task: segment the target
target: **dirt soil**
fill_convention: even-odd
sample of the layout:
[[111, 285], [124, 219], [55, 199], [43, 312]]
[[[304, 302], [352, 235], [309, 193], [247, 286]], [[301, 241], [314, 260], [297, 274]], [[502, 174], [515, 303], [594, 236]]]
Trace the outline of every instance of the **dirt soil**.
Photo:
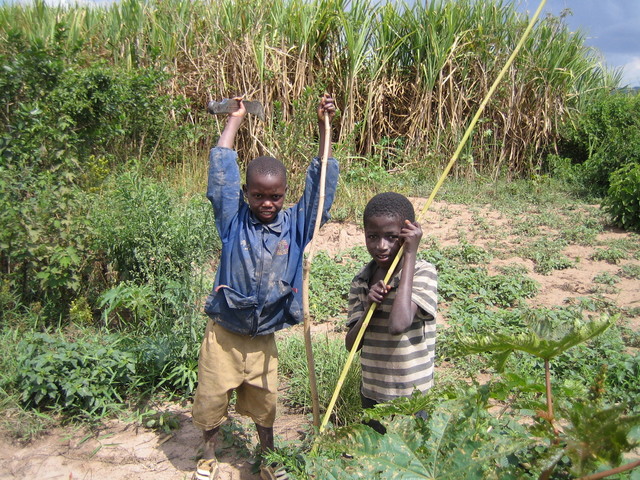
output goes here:
[[[134, 422], [111, 420], [98, 428], [78, 427], [57, 427], [26, 445], [20, 445], [0, 433], [0, 480], [36, 478], [40, 480], [60, 479], [159, 480], [190, 479], [195, 465], [195, 456], [202, 434], [191, 424], [189, 404], [181, 405], [167, 405], [163, 407], [181, 426], [170, 434], [147, 429]], [[500, 265], [515, 264], [525, 265], [529, 273], [541, 286], [539, 294], [530, 301], [532, 305], [558, 306], [595, 292], [598, 287], [593, 281], [594, 276], [607, 272], [614, 276], [625, 263], [640, 264], [638, 260], [624, 260], [617, 264], [590, 260], [590, 255], [598, 248], [573, 245], [563, 253], [579, 261], [574, 268], [553, 271], [549, 276], [533, 273], [533, 262], [517, 257], [502, 256], [493, 260], [489, 268], [493, 274]], [[433, 237], [440, 246], [456, 245], [463, 231], [469, 243], [480, 246], [494, 246], [497, 237], [503, 246], [518, 241], [518, 237], [509, 235], [510, 220], [496, 210], [435, 202], [423, 223], [424, 238]], [[363, 243], [362, 231], [356, 224], [330, 223], [323, 227], [317, 240], [318, 248], [334, 254]], [[220, 480], [247, 480], [259, 478], [250, 462], [252, 457], [246, 448], [238, 448], [238, 441], [222, 450]], [[276, 444], [300, 442], [311, 423], [308, 416], [291, 412], [280, 406], [275, 426]], [[640, 310], [640, 280], [621, 278], [613, 290], [598, 290], [619, 307]], [[226, 430], [231, 442], [247, 433], [253, 438], [252, 426], [243, 419], [232, 415], [233, 427]], [[606, 230], [598, 238], [598, 242], [629, 237], [624, 231]], [[640, 326], [640, 319], [637, 315], [628, 322], [636, 332]], [[313, 331], [332, 330], [334, 326], [324, 323]], [[439, 320], [446, 328], [446, 309], [442, 310]], [[419, 212], [425, 200], [413, 199]]]

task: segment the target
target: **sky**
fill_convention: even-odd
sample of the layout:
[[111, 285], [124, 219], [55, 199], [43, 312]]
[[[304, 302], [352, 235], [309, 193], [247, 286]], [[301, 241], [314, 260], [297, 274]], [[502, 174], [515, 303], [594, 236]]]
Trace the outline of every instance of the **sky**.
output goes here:
[[[570, 10], [571, 14], [565, 17], [564, 21], [571, 30], [581, 30], [585, 36], [585, 44], [594, 48], [602, 55], [604, 65], [613, 68], [623, 68], [621, 86], [640, 87], [640, 0], [547, 0], [540, 16], [543, 19], [548, 13], [558, 17], [562, 11], [566, 9]], [[531, 17], [540, 5], [540, 0], [514, 0], [520, 11], [528, 11]]]

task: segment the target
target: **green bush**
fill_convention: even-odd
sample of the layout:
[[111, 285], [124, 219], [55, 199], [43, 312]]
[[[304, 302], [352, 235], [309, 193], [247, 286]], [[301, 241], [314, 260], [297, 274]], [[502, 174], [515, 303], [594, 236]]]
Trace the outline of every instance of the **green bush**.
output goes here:
[[161, 332], [137, 337], [131, 351], [137, 356], [136, 371], [142, 380], [146, 389], [151, 392], [159, 389], [174, 398], [188, 398], [194, 393], [197, 381], [198, 357], [202, 335], [207, 319], [202, 315], [188, 326], [184, 325], [178, 325], [173, 332], [167, 333]]
[[85, 218], [86, 206], [79, 191], [67, 180], [46, 172], [37, 173], [32, 170], [8, 167], [0, 167], [0, 274], [23, 305], [40, 304], [44, 317], [56, 322], [67, 314], [70, 301], [83, 290], [87, 278], [90, 254], [89, 249], [91, 231]]
[[[36, 40], [28, 41], [18, 34], [11, 34], [0, 47], [6, 53], [0, 57], [4, 67], [0, 72], [0, 98], [7, 107], [0, 115], [3, 132], [0, 142], [0, 151], [14, 162], [22, 158], [29, 167], [46, 168], [63, 164], [71, 157], [82, 169], [84, 161], [92, 154], [106, 154], [123, 162], [131, 156], [148, 156], [162, 154], [166, 160], [171, 160], [175, 150], [194, 133], [193, 123], [184, 120], [188, 114], [186, 100], [181, 97], [172, 98], [158, 93], [169, 78], [166, 73], [153, 68], [125, 69], [99, 62], [87, 67], [78, 62], [76, 50], [65, 48], [65, 29], [62, 24], [50, 46]], [[77, 164], [72, 173], [77, 176]]]
[[81, 337], [71, 341], [63, 337], [40, 333], [33, 333], [20, 342], [18, 349], [18, 360], [16, 385], [26, 405], [34, 407], [55, 407], [71, 413], [82, 413], [90, 416], [103, 415], [115, 405], [121, 404], [126, 393], [136, 383], [135, 366], [135, 356], [118, 345], [122, 338], [100, 335], [93, 337]]
[[82, 164], [92, 154], [109, 156], [124, 164], [130, 157], [151, 157], [162, 158], [165, 164], [181, 160], [177, 152], [193, 131], [193, 124], [181, 117], [187, 114], [187, 103], [183, 97], [173, 98], [157, 93], [168, 80], [168, 74], [151, 68], [143, 68], [130, 71], [121, 71], [109, 65], [98, 64], [86, 69], [69, 68], [61, 78], [57, 87], [51, 91], [47, 101], [47, 110], [56, 115], [69, 119], [70, 125], [78, 138], [79, 157]]
[[611, 216], [612, 220], [616, 225], [629, 230], [640, 232], [640, 162], [626, 165], [612, 173], [607, 197], [603, 200], [603, 206], [606, 212]]
[[[124, 71], [99, 64], [85, 67], [76, 60], [77, 50], [66, 48], [65, 29], [61, 24], [50, 43], [28, 41], [20, 35], [10, 34], [0, 49], [3, 67], [0, 71], [0, 97], [6, 106], [0, 113], [0, 155], [3, 160], [0, 171], [0, 274], [24, 306], [39, 306], [46, 323], [52, 325], [67, 317], [71, 302], [80, 295], [87, 299], [90, 313], [102, 288], [105, 273], [95, 269], [96, 265], [111, 263], [108, 259], [94, 257], [94, 232], [86, 219], [90, 202], [82, 190], [98, 190], [115, 158], [123, 162], [133, 155], [146, 157], [161, 153], [169, 162], [173, 152], [187, 136], [191, 123], [179, 121], [185, 102], [158, 94], [159, 87], [168, 79], [165, 73], [151, 69]], [[194, 255], [180, 256], [188, 262]], [[156, 257], [156, 261], [165, 263], [164, 257]]]
[[107, 189], [95, 200], [90, 215], [90, 221], [96, 233], [93, 247], [107, 263], [118, 283], [129, 280], [141, 285], [160, 280], [181, 280], [205, 264], [220, 247], [214, 223], [211, 205], [202, 197], [195, 197], [184, 201], [176, 191], [137, 173], [129, 171], [112, 178]]
[[580, 115], [564, 127], [561, 134], [563, 138], [561, 145], [564, 155], [571, 157], [573, 161], [582, 165], [580, 172], [582, 183], [589, 191], [601, 196], [606, 195], [610, 182], [610, 175], [625, 165], [640, 163], [640, 95], [617, 93], [597, 97]]
[[215, 227], [211, 205], [202, 197], [182, 198], [180, 194], [164, 185], [133, 172], [127, 172], [113, 177], [104, 192], [95, 198], [88, 220], [95, 232], [92, 247], [100, 265], [99, 270], [107, 273], [100, 278], [94, 300], [103, 310], [103, 315], [109, 325], [128, 328], [132, 331], [169, 332], [180, 318], [188, 318], [198, 310], [199, 301], [211, 286], [211, 279], [207, 282], [206, 273], [215, 254], [221, 248]]

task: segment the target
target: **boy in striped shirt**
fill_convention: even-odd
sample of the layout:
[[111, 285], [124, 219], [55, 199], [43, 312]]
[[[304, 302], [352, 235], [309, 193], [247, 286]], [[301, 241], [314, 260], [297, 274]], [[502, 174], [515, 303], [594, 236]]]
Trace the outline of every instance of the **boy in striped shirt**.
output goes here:
[[[422, 233], [421, 227], [415, 220], [414, 208], [410, 201], [402, 195], [392, 192], [377, 194], [368, 202], [363, 215], [366, 248], [373, 259], [353, 279], [349, 294], [346, 348], [351, 351], [371, 303], [377, 304], [361, 342], [357, 347], [361, 349], [362, 382], [361, 395], [363, 408], [371, 408], [378, 403], [384, 403], [400, 397], [409, 397], [415, 390], [425, 392], [432, 388], [435, 350], [437, 295], [437, 274], [434, 266], [423, 260], [417, 260], [417, 252]], [[404, 252], [388, 284], [384, 280], [394, 259], [403, 244]], [[386, 430], [377, 422], [370, 422], [371, 426], [381, 433]]]

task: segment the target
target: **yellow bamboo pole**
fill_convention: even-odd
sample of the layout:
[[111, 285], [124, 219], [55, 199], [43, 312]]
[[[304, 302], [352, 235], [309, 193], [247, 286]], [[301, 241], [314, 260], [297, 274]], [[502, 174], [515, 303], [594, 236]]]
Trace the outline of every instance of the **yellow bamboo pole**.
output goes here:
[[307, 255], [303, 267], [303, 308], [304, 322], [303, 326], [305, 345], [309, 375], [309, 379], [312, 402], [313, 422], [314, 426], [318, 427], [320, 422], [319, 403], [315, 365], [311, 337], [311, 319], [309, 305], [309, 286], [310, 270], [315, 253], [316, 239], [321, 223], [325, 197], [326, 167], [331, 136], [329, 114], [325, 112], [324, 116], [325, 134], [323, 154], [321, 161], [321, 168], [319, 198], [317, 214], [312, 238], [307, 251]]
[[[487, 104], [521, 48], [533, 27], [547, 0], [542, 0], [515, 48], [484, 98], [447, 166], [440, 177], [418, 217], [418, 222], [422, 220], [451, 169], [457, 160]], [[319, 429], [319, 433], [323, 432], [326, 427], [351, 364], [374, 311], [377, 306], [374, 302], [367, 312], [361, 328], [356, 338], [340, 376], [322, 422]], [[387, 285], [403, 253], [403, 248], [401, 247], [390, 267], [384, 280]], [[312, 450], [313, 452], [317, 447], [317, 441]]]

